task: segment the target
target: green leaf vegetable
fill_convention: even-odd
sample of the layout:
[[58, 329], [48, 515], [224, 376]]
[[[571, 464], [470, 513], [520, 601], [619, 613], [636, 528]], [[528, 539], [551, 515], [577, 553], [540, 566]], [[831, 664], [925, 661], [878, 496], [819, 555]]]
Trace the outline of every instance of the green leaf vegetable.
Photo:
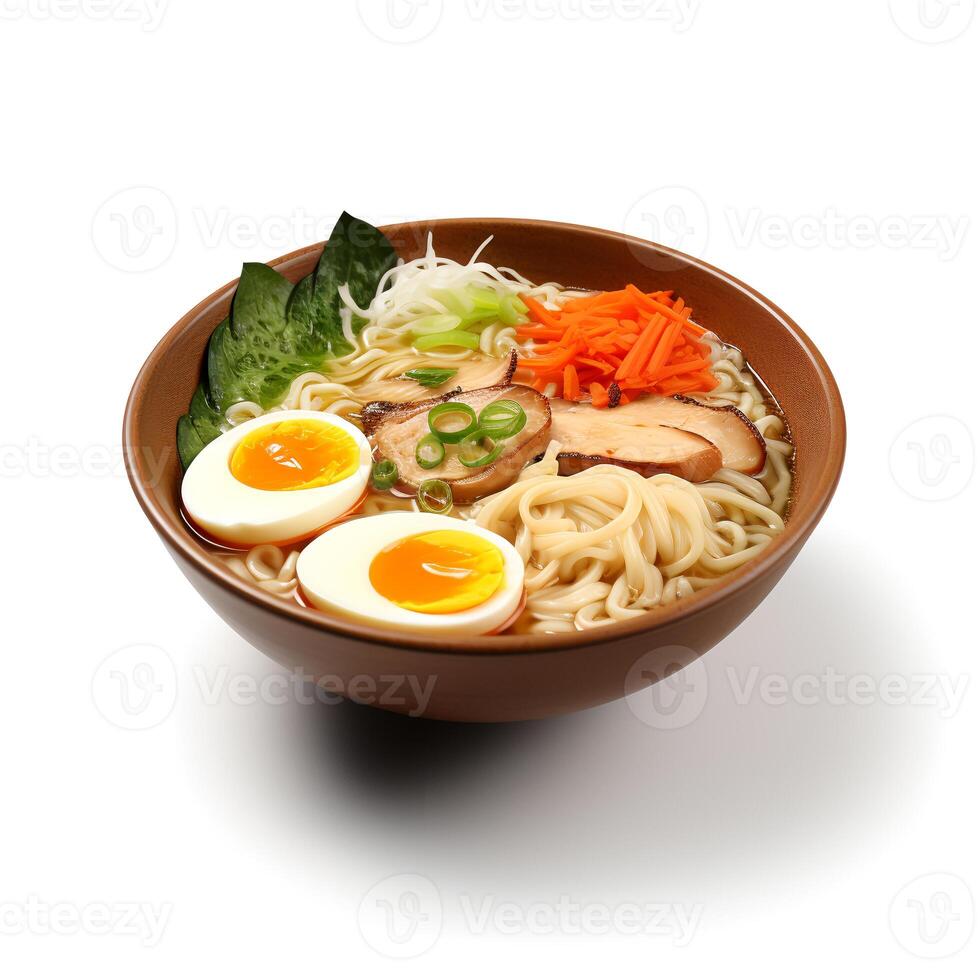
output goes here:
[[[352, 351], [343, 333], [338, 289], [346, 282], [357, 305], [365, 308], [375, 296], [380, 279], [397, 262], [394, 248], [378, 229], [344, 212], [338, 221], [314, 271], [294, 286], [277, 271], [261, 263], [245, 263], [229, 316], [214, 330], [208, 345], [203, 375], [186, 414], [177, 423], [177, 446], [185, 470], [201, 449], [221, 433], [225, 410], [240, 401], [254, 401], [268, 409], [281, 401], [293, 379], [305, 371], [321, 369], [325, 361]], [[356, 334], [365, 324], [355, 316], [351, 326]]]
[[423, 387], [430, 388], [440, 387], [456, 375], [458, 369], [423, 368], [419, 368], [405, 372], [404, 377], [415, 382]]

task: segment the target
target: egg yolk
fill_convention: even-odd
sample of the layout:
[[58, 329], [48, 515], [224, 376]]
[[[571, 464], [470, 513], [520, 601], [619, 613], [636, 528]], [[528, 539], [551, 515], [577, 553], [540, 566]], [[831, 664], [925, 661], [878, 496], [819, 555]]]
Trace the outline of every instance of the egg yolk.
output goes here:
[[308, 489], [336, 483], [354, 474], [358, 467], [360, 454], [357, 444], [350, 434], [335, 426], [312, 419], [289, 419], [253, 429], [239, 442], [230, 459], [230, 468], [233, 476], [240, 482], [255, 489], [281, 491]]
[[488, 540], [465, 531], [439, 530], [407, 537], [394, 543], [377, 554], [370, 565], [369, 576], [372, 585], [379, 594], [405, 609], [428, 614], [445, 614], [470, 609], [484, 602], [497, 592], [504, 580], [504, 558], [499, 549]]

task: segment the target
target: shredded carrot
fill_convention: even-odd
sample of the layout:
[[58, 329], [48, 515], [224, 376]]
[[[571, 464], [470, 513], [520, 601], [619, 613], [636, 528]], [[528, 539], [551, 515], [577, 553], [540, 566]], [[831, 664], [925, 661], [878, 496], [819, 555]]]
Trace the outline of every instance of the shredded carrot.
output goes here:
[[533, 342], [529, 355], [518, 359], [518, 367], [530, 373], [534, 389], [555, 391], [568, 401], [590, 400], [595, 407], [624, 404], [643, 392], [669, 395], [711, 391], [719, 383], [711, 371], [710, 349], [702, 339], [706, 330], [691, 319], [692, 310], [672, 290], [644, 293], [632, 283], [619, 290], [573, 298], [557, 310], [549, 309], [532, 297], [521, 295], [531, 321], [516, 326], [517, 339]]
[[599, 408], [608, 407], [610, 400], [609, 392], [600, 383], [594, 382], [589, 385], [590, 394], [593, 407]]
[[537, 321], [548, 326], [557, 326], [557, 317], [553, 317], [551, 313], [541, 304], [536, 300], [527, 295], [521, 297]]
[[563, 376], [563, 398], [570, 401], [578, 401], [580, 397], [580, 389], [577, 371], [573, 364], [567, 364], [564, 369]]

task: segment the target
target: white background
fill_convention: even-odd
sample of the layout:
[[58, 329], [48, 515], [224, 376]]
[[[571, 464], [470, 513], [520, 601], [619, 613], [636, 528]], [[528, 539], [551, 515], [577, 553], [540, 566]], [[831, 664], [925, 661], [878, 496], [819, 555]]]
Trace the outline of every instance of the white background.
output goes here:
[[[975, 97], [980, 23], [970, 22], [975, 2], [659, 3], [568, 0], [395, 4], [392, 20], [383, 3], [228, 0], [3, 0], [0, 33], [4, 147], [2, 160], [3, 358], [3, 672], [0, 696], [4, 797], [0, 843], [0, 969], [6, 977], [340, 976], [659, 975], [701, 977], [745, 969], [758, 976], [975, 977], [980, 937], [971, 934], [980, 884], [977, 784], [976, 479], [971, 480], [979, 418], [975, 385], [978, 170]], [[851, 436], [845, 477], [830, 512], [782, 583], [753, 617], [688, 673], [676, 713], [623, 703], [548, 722], [485, 728], [412, 722], [356, 705], [302, 705], [231, 686], [277, 676], [277, 668], [220, 622], [174, 568], [134, 501], [118, 463], [120, 417], [131, 380], [154, 343], [183, 312], [240, 268], [322, 238], [343, 207], [370, 220], [474, 215], [543, 217], [633, 231], [698, 254], [761, 289], [798, 321], [827, 355], [845, 395]], [[127, 676], [152, 708], [128, 715], [118, 697]], [[663, 934], [629, 935], [631, 908], [652, 927]], [[588, 929], [559, 911], [591, 905]]]

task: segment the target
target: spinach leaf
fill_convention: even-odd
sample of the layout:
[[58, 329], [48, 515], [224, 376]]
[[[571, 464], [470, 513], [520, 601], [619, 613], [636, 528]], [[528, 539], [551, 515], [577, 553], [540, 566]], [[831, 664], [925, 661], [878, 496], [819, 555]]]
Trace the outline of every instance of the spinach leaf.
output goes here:
[[192, 397], [188, 413], [200, 438], [206, 444], [221, 435], [224, 416], [210, 404], [204, 387], [200, 384]]
[[176, 440], [178, 453], [182, 466], [185, 470], [204, 447], [204, 443], [198, 435], [189, 414], [185, 414], [178, 419]]
[[[351, 347], [343, 336], [338, 288], [346, 283], [356, 304], [363, 308], [374, 298], [381, 277], [396, 264], [397, 257], [392, 245], [384, 235], [371, 225], [344, 212], [335, 226], [308, 285], [305, 279], [298, 285], [290, 302], [290, 315], [309, 317], [317, 334], [321, 337], [326, 355], [331, 358], [350, 353]], [[359, 332], [365, 321], [355, 315], [352, 325], [355, 334]]]
[[187, 414], [179, 418], [177, 432], [177, 447], [182, 464], [185, 469], [202, 448], [221, 434], [222, 414], [212, 407], [208, 401], [204, 385], [199, 385], [195, 391]]
[[[355, 301], [363, 308], [372, 300], [382, 276], [396, 263], [396, 255], [389, 241], [378, 229], [344, 212], [337, 223], [314, 272], [293, 286], [279, 272], [261, 263], [245, 263], [228, 318], [215, 329], [209, 341], [201, 385], [195, 393], [188, 412], [178, 422], [178, 449], [185, 468], [201, 449], [220, 434], [225, 411], [240, 401], [254, 401], [268, 409], [280, 401], [294, 378], [305, 371], [322, 369], [324, 361], [348, 353], [352, 350], [343, 335], [338, 288], [346, 282]], [[356, 316], [352, 325], [355, 333], [363, 327], [364, 321]]]
[[222, 412], [239, 401], [255, 401], [267, 409], [284, 395], [293, 377], [322, 365], [323, 352], [308, 323], [286, 320], [286, 306], [294, 287], [278, 271], [259, 263], [246, 263], [232, 305], [230, 318], [218, 327], [209, 342], [207, 368], [210, 403]]

